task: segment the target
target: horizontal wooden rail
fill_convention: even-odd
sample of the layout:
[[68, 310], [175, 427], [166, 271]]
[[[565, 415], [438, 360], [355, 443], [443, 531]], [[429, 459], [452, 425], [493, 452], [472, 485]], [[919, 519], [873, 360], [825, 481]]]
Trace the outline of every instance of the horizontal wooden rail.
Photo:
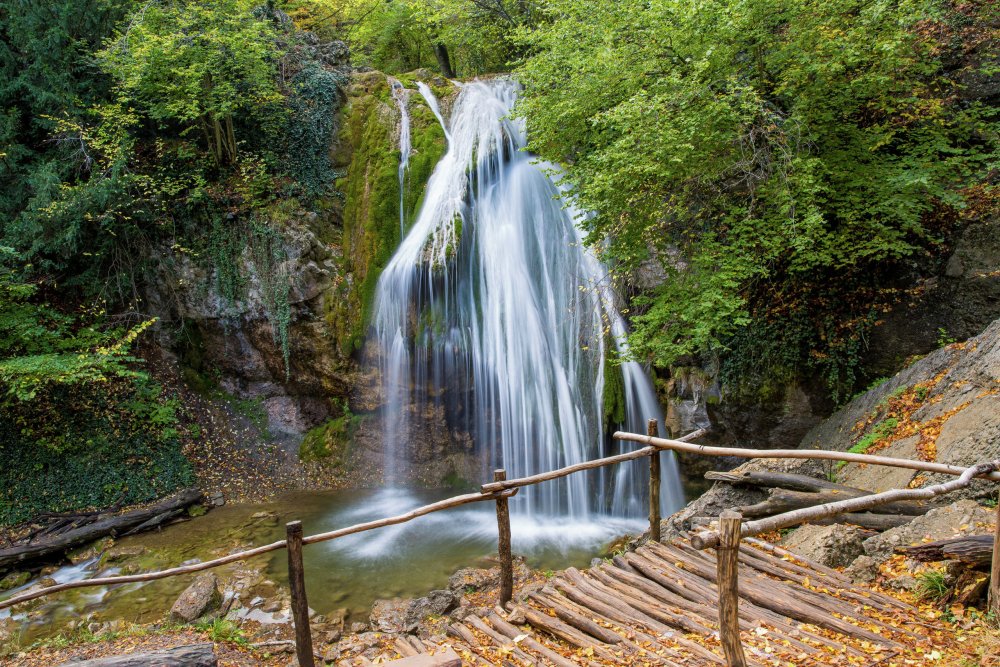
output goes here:
[[[613, 439], [634, 442], [663, 449], [710, 456], [743, 458], [810, 459], [840, 461], [887, 466], [927, 472], [961, 476], [967, 469], [963, 467], [932, 462], [823, 450], [782, 450], [718, 447], [698, 445], [685, 442], [685, 438], [673, 440], [626, 432], [615, 432]], [[993, 481], [1000, 481], [1000, 472], [990, 472], [976, 476]]]
[[[0, 610], [17, 604], [55, 593], [80, 587], [108, 586], [139, 582], [147, 582], [210, 569], [230, 563], [239, 561], [287, 547], [287, 540], [281, 540], [269, 544], [199, 563], [146, 573], [95, 578], [54, 585], [23, 593], [0, 602]], [[465, 494], [422, 506], [404, 514], [359, 524], [336, 530], [310, 536], [302, 539], [302, 544], [311, 544], [328, 540], [381, 527], [403, 523], [427, 514], [471, 503], [507, 498], [516, 494], [516, 490], [488, 494], [476, 493]]]
[[[570, 475], [581, 471], [603, 467], [648, 456], [665, 448], [657, 446], [651, 446], [634, 451], [584, 462], [544, 473], [530, 476], [503, 481], [484, 484], [480, 487], [482, 493], [493, 493], [504, 490], [532, 485]], [[675, 441], [666, 441], [684, 443], [688, 440], [693, 440], [707, 433], [707, 429], [699, 429]], [[621, 432], [615, 434], [616, 439]]]
[[[813, 519], [870, 509], [876, 506], [903, 500], [924, 500], [959, 490], [970, 485], [974, 478], [985, 476], [988, 472], [1000, 470], [1000, 460], [977, 464], [965, 469], [958, 478], [944, 483], [916, 489], [894, 489], [876, 494], [843, 500], [806, 508], [801, 508], [762, 519], [741, 523], [740, 535], [745, 537], [773, 531], [799, 524]], [[715, 548], [720, 542], [720, 530], [703, 531], [691, 537], [691, 545], [698, 549]]]

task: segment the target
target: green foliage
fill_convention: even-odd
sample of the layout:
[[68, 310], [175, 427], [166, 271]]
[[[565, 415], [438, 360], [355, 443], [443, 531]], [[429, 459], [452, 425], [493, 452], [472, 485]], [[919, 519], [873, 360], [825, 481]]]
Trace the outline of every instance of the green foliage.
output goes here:
[[132, 344], [152, 320], [128, 329], [106, 326], [102, 311], [67, 314], [42, 300], [39, 284], [20, 282], [14, 272], [0, 265], [0, 455], [5, 463], [0, 473], [0, 524], [18, 523], [44, 511], [59, 511], [147, 501], [191, 482], [191, 468], [181, 454], [177, 431], [176, 404], [134, 367], [139, 361], [128, 354]]
[[849, 452], [862, 454], [867, 452], [870, 447], [893, 434], [898, 426], [899, 422], [897, 418], [888, 418], [875, 425], [870, 432], [863, 437], [848, 450]]
[[170, 0], [160, 3], [149, 3], [133, 15], [104, 50], [97, 54], [98, 60], [120, 85], [119, 91], [122, 104], [138, 104], [149, 117], [164, 127], [174, 124], [180, 127], [180, 136], [200, 133], [208, 150], [219, 164], [235, 162], [239, 152], [233, 117], [255, 117], [265, 126], [280, 120], [280, 98], [276, 83], [276, 49], [273, 23], [252, 13], [255, 4], [250, 0], [224, 0], [208, 3], [185, 0]]
[[949, 590], [944, 572], [937, 570], [927, 570], [917, 576], [917, 585], [915, 591], [918, 597], [923, 600], [927, 600], [935, 602], [941, 600], [948, 594]]
[[[564, 182], [580, 206], [595, 213], [587, 222], [593, 243], [611, 239], [605, 256], [626, 271], [649, 259], [660, 263], [670, 276], [642, 305], [646, 312], [635, 319], [634, 352], [664, 367], [687, 354], [742, 349], [740, 366], [754, 365], [761, 353], [784, 357], [785, 372], [798, 373], [813, 366], [825, 376], [834, 396], [850, 396], [872, 313], [892, 297], [874, 290], [887, 267], [904, 267], [938, 251], [968, 187], [977, 186], [997, 163], [996, 110], [960, 97], [961, 84], [948, 65], [970, 22], [986, 31], [983, 4], [956, 9], [943, 0], [801, 2], [789, 0], [715, 0], [694, 4], [671, 0], [643, 1], [553, 0], [546, 4], [548, 21], [521, 32], [522, 44], [533, 53], [517, 72], [525, 87], [519, 111], [530, 122], [530, 147], [545, 158], [568, 165]], [[791, 333], [774, 339], [771, 351], [753, 350], [762, 326]], [[817, 299], [817, 285], [829, 288]]]
[[249, 646], [249, 641], [241, 628], [234, 622], [226, 619], [218, 618], [210, 621], [205, 621], [194, 624], [196, 628], [206, 633], [209, 640], [213, 642], [227, 642], [236, 644], [240, 646]]
[[515, 29], [531, 26], [543, 18], [540, 3], [511, 0], [388, 0], [384, 3], [365, 0], [291, 0], [285, 3], [287, 10], [299, 25], [327, 37], [345, 39], [350, 45], [354, 62], [392, 73], [401, 73], [424, 67], [441, 67], [435, 49], [441, 44], [448, 53], [451, 66], [459, 76], [468, 77], [489, 72], [507, 71], [509, 63], [523, 55], [522, 47], [512, 39]]
[[154, 321], [149, 320], [127, 330], [121, 328], [101, 330], [100, 313], [85, 313], [80, 317], [62, 313], [38, 298], [38, 284], [19, 282], [13, 270], [5, 268], [2, 259], [15, 256], [10, 248], [0, 248], [0, 393], [0, 408], [13, 407], [59, 385], [77, 385], [98, 383], [121, 377], [137, 378], [142, 376], [128, 366], [134, 360], [128, 353], [136, 338]]
[[292, 93], [288, 101], [291, 112], [286, 133], [288, 144], [285, 168], [311, 198], [327, 193], [336, 176], [329, 155], [330, 147], [338, 129], [335, 122], [337, 110], [341, 100], [341, 88], [346, 82], [342, 75], [325, 70], [318, 63], [309, 62], [296, 74], [291, 83]]
[[27, 403], [4, 409], [0, 425], [0, 454], [5, 462], [0, 474], [0, 525], [17, 523], [43, 512], [55, 512], [149, 501], [193, 482], [190, 465], [181, 453], [175, 425], [177, 404], [164, 396], [158, 386], [142, 381], [112, 380], [102, 384], [102, 391], [95, 391], [94, 386], [85, 384], [57, 386]]
[[347, 449], [359, 427], [363, 418], [351, 412], [345, 401], [341, 404], [342, 413], [340, 417], [331, 419], [311, 430], [306, 434], [300, 447], [299, 456], [303, 462], [318, 461], [338, 467], [346, 463]]

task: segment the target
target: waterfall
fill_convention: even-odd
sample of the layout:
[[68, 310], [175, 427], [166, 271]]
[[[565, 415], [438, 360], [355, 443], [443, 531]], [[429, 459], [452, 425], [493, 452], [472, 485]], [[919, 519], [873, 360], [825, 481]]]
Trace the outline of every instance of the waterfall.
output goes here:
[[418, 90], [427, 103], [432, 112], [442, 127], [444, 131], [447, 140], [450, 141], [449, 131], [446, 123], [445, 123], [440, 110], [440, 106], [436, 97], [427, 84], [423, 82], [418, 82]]
[[[663, 418], [649, 379], [636, 362], [605, 366], [606, 341], [626, 353], [625, 325], [615, 305], [605, 267], [585, 248], [577, 223], [580, 216], [561, 201], [551, 165], [539, 165], [526, 151], [525, 123], [509, 118], [518, 92], [515, 81], [498, 79], [462, 85], [447, 125], [429, 88], [421, 84], [420, 91], [447, 131], [448, 148], [427, 183], [423, 205], [415, 221], [381, 275], [376, 289], [372, 334], [378, 354], [384, 404], [385, 478], [389, 486], [402, 482], [407, 450], [425, 415], [443, 411], [450, 429], [467, 432], [490, 467], [505, 467], [510, 478], [542, 472], [612, 453], [620, 446], [609, 441], [606, 432], [620, 426], [644, 432], [647, 417]], [[645, 515], [646, 466], [644, 462], [566, 478], [522, 490], [511, 502], [514, 512], [584, 519], [594, 514], [634, 517]], [[620, 374], [628, 417], [625, 424], [605, 424], [604, 409], [605, 370]], [[665, 512], [681, 505], [680, 486], [671, 454], [665, 468]]]
[[399, 207], [400, 239], [405, 233], [405, 212], [404, 207], [405, 185], [405, 174], [408, 168], [410, 155], [412, 151], [411, 132], [409, 112], [408, 108], [410, 91], [404, 88], [398, 80], [390, 78], [389, 81], [393, 98], [395, 99], [400, 115], [399, 145], [400, 155], [400, 161], [398, 169], [399, 191]]

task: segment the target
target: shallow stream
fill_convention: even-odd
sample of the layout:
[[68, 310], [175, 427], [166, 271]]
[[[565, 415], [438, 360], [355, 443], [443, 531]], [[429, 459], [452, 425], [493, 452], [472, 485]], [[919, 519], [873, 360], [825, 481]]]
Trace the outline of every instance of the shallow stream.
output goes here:
[[[423, 516], [413, 521], [304, 547], [309, 605], [322, 615], [344, 607], [352, 620], [365, 620], [372, 603], [379, 598], [414, 597], [447, 585], [449, 576], [462, 567], [493, 566], [497, 541], [494, 504], [486, 502]], [[121, 539], [103, 559], [96, 553], [46, 575], [57, 582], [136, 571], [148, 571], [212, 558], [245, 546], [265, 544], [283, 538], [285, 522], [302, 519], [306, 535], [393, 515], [454, 494], [450, 491], [347, 490], [288, 494], [270, 503], [224, 506], [192, 520], [167, 527], [161, 531]], [[23, 646], [43, 637], [65, 632], [72, 621], [87, 623], [115, 621], [152, 622], [164, 619], [175, 599], [193, 579], [193, 574], [142, 584], [77, 589], [42, 600], [27, 610], [0, 610], [0, 624], [6, 623]], [[530, 566], [544, 570], [587, 565], [608, 543], [624, 534], [641, 532], [643, 522], [591, 517], [586, 523], [530, 518], [517, 512], [513, 499], [512, 529], [514, 553], [525, 555]], [[241, 575], [258, 581], [259, 594], [266, 597], [277, 592], [268, 580], [284, 588], [287, 578], [284, 549], [243, 564], [228, 565], [216, 570], [223, 581]], [[1, 599], [34, 584], [38, 580], [0, 595]], [[262, 577], [251, 573], [262, 569]]]

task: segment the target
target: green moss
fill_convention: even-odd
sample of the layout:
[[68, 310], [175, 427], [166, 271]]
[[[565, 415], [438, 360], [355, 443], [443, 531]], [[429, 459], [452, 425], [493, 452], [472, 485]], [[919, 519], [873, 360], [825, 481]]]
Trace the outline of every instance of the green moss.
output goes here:
[[[362, 85], [354, 87], [341, 126], [339, 164], [347, 165], [344, 176], [337, 181], [337, 189], [343, 193], [343, 231], [341, 241], [344, 273], [352, 276], [352, 281], [342, 289], [339, 299], [332, 299], [326, 317], [343, 354], [348, 355], [360, 348], [371, 313], [378, 278], [399, 243], [399, 189], [398, 176], [399, 156], [393, 110], [394, 106], [388, 85], [383, 77], [366, 76]], [[414, 97], [411, 106], [411, 133], [413, 149], [409, 164], [403, 201], [406, 218], [411, 221], [422, 203], [426, 183], [446, 147], [443, 132], [430, 110]]]
[[476, 485], [461, 476], [456, 470], [452, 469], [442, 478], [442, 487], [457, 491], [466, 490], [475, 488]]
[[354, 415], [345, 408], [344, 414], [339, 417], [330, 420], [308, 432], [305, 436], [301, 445], [299, 455], [301, 460], [305, 462], [314, 461], [321, 461], [328, 465], [336, 467], [342, 466], [346, 461], [346, 456], [349, 445], [362, 421], [363, 417]]
[[609, 357], [605, 359], [604, 376], [603, 411], [605, 429], [608, 430], [610, 426], [624, 423], [626, 415], [626, 404], [624, 392], [624, 385], [620, 367]]

